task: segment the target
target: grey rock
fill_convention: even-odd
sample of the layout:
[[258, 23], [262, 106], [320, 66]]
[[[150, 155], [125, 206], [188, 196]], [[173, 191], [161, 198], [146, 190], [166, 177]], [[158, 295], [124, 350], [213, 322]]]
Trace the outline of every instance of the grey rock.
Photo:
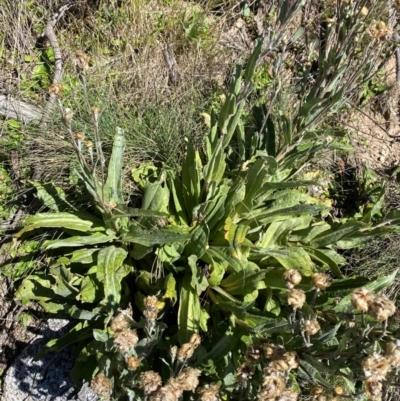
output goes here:
[[73, 366], [73, 359], [71, 353], [71, 348], [67, 347], [61, 351], [47, 354], [44, 358], [38, 361], [34, 361], [34, 358], [44, 345], [51, 339], [59, 337], [65, 334], [71, 326], [69, 320], [53, 319], [49, 319], [35, 340], [24, 349], [7, 371], [4, 380], [2, 401], [98, 401], [97, 395], [91, 391], [87, 383], [80, 388], [75, 387], [70, 376], [70, 371]]

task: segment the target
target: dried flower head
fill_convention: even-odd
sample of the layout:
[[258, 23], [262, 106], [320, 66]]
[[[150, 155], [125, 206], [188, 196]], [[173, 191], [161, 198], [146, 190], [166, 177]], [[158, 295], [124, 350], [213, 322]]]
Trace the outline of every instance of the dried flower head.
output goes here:
[[192, 335], [189, 341], [192, 344], [197, 348], [201, 343], [201, 336], [198, 334], [196, 333]]
[[201, 371], [199, 369], [189, 368], [185, 368], [176, 378], [176, 382], [179, 384], [180, 388], [184, 391], [190, 391], [194, 392], [194, 390], [198, 387], [199, 381], [199, 376], [201, 375]]
[[196, 348], [196, 347], [194, 344], [190, 343], [184, 343], [179, 349], [177, 354], [178, 360], [181, 362], [190, 359], [193, 355]]
[[218, 401], [218, 394], [220, 387], [219, 385], [212, 383], [211, 384], [207, 384], [197, 390], [197, 391], [201, 396], [200, 401]]
[[85, 146], [90, 149], [91, 148], [93, 147], [93, 142], [89, 140], [85, 142]]
[[288, 269], [284, 274], [284, 278], [287, 282], [288, 288], [294, 288], [291, 286], [295, 286], [298, 285], [301, 281], [302, 277], [300, 273], [297, 270], [293, 269]]
[[249, 380], [252, 376], [254, 374], [255, 370], [254, 366], [249, 364], [242, 364], [238, 369], [237, 376], [237, 380], [240, 381], [245, 381]]
[[260, 348], [254, 345], [250, 345], [247, 349], [246, 356], [249, 362], [254, 363], [258, 362], [261, 358], [262, 354], [262, 352]]
[[320, 326], [317, 320], [305, 320], [303, 324], [303, 329], [306, 334], [310, 336], [315, 335], [320, 330]]
[[364, 288], [360, 288], [353, 291], [351, 295], [351, 301], [354, 308], [361, 311], [366, 312], [368, 311], [369, 304], [373, 299], [375, 297], [374, 293]]
[[110, 322], [110, 326], [111, 330], [115, 333], [122, 331], [130, 327], [130, 322], [129, 318], [126, 314], [122, 313], [118, 313], [117, 315], [112, 318]]
[[386, 320], [395, 313], [396, 309], [394, 303], [385, 297], [381, 296], [376, 296], [378, 297], [373, 298], [369, 305], [368, 314], [372, 317], [382, 322], [382, 321]]
[[143, 313], [144, 316], [146, 320], [151, 321], [153, 321], [157, 319], [158, 315], [158, 309], [145, 309]]
[[148, 296], [144, 298], [144, 305], [145, 309], [143, 313], [144, 317], [149, 321], [153, 321], [156, 320], [159, 312], [157, 305], [158, 303], [158, 298], [155, 296]]
[[145, 308], [148, 309], [152, 309], [157, 308], [158, 298], [155, 296], [148, 296], [144, 298], [143, 303]]
[[306, 300], [306, 296], [304, 291], [302, 290], [293, 289], [289, 291], [288, 296], [288, 304], [292, 306], [295, 309], [301, 309], [303, 306]]
[[128, 369], [134, 371], [140, 366], [140, 361], [137, 357], [133, 356], [128, 358], [125, 361]]
[[89, 56], [82, 52], [78, 51], [77, 53], [76, 51], [74, 62], [76, 68], [78, 72], [82, 72], [87, 70], [89, 67]]
[[364, 381], [364, 387], [366, 395], [369, 400], [380, 401], [382, 397], [382, 383], [378, 380], [374, 378], [370, 377]]
[[371, 355], [367, 357], [362, 361], [362, 365], [364, 372], [366, 378], [372, 377], [377, 380], [384, 380], [391, 369], [390, 363], [388, 358], [375, 352]]
[[310, 394], [313, 396], [315, 396], [323, 394], [324, 391], [322, 387], [318, 386], [313, 386], [311, 389]]
[[57, 97], [61, 97], [62, 96], [63, 88], [61, 84], [57, 83], [54, 83], [50, 85], [48, 91], [50, 95], [53, 95]]
[[384, 21], [378, 21], [374, 26], [370, 27], [368, 31], [371, 36], [379, 40], [385, 40], [389, 37], [390, 37], [392, 33], [392, 29], [386, 25]]
[[102, 372], [99, 372], [92, 380], [90, 386], [93, 391], [97, 394], [104, 397], [108, 397], [110, 392], [112, 388], [112, 383], [110, 379]]
[[177, 401], [179, 397], [179, 395], [175, 392], [174, 388], [169, 385], [160, 388], [150, 396], [150, 401]]
[[277, 359], [282, 359], [286, 351], [285, 350], [281, 345], [277, 345], [272, 343], [267, 343], [262, 345], [264, 346], [262, 347], [264, 355], [265, 358], [274, 360]]
[[294, 369], [298, 368], [299, 364], [297, 360], [297, 353], [293, 351], [291, 352], [286, 352], [283, 357], [285, 361], [288, 365], [290, 369]]
[[330, 282], [329, 276], [326, 275], [321, 273], [317, 273], [315, 274], [314, 274], [312, 279], [315, 287], [320, 290], [324, 290], [330, 286]]
[[330, 25], [334, 23], [335, 21], [335, 19], [331, 18], [326, 18], [326, 21], [328, 25]]
[[284, 378], [281, 376], [273, 375], [268, 376], [264, 377], [262, 385], [263, 389], [262, 393], [264, 398], [267, 394], [267, 396], [271, 398], [273, 398], [281, 396], [286, 386]]
[[273, 361], [272, 361], [268, 367], [267, 367], [266, 371], [269, 375], [274, 374], [278, 372], [284, 372], [289, 370], [289, 366], [287, 362], [283, 359], [277, 359]]
[[298, 395], [298, 393], [297, 393], [292, 390], [288, 389], [289, 390], [285, 390], [282, 394], [277, 400], [278, 401], [297, 401]]
[[127, 329], [125, 330], [117, 333], [114, 339], [114, 345], [122, 352], [127, 352], [138, 343], [139, 339], [136, 330]]
[[77, 132], [75, 135], [75, 139], [79, 141], [82, 141], [85, 137], [84, 133], [82, 132]]
[[154, 392], [162, 385], [162, 381], [161, 377], [158, 373], [151, 370], [146, 372], [141, 373], [139, 381], [139, 387], [144, 390], [145, 395], [148, 395]]
[[390, 364], [393, 368], [399, 368], [400, 366], [400, 346], [393, 342], [391, 342], [386, 345], [386, 351], [385, 355], [388, 360]]

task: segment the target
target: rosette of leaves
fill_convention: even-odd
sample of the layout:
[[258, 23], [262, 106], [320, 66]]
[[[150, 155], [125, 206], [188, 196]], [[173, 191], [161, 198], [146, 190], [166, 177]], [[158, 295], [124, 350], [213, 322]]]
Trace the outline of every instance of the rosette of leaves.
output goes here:
[[[47, 312], [60, 317], [70, 317], [79, 321], [68, 335], [48, 344], [45, 351], [60, 349], [70, 343], [79, 342], [78, 372], [88, 378], [100, 368], [123, 381], [130, 376], [120, 370], [119, 357], [113, 358], [108, 342], [112, 333], [108, 327], [109, 321], [119, 308], [125, 308], [130, 301], [135, 306], [133, 316], [139, 317], [145, 295], [156, 295], [159, 299], [160, 318], [163, 322], [149, 343], [142, 345], [144, 365], [151, 370], [176, 342], [185, 344], [194, 333], [205, 332], [205, 340], [196, 352], [193, 363], [228, 386], [234, 382], [234, 372], [241, 360], [238, 351], [252, 342], [255, 337], [279, 336], [285, 343], [294, 331], [289, 317], [283, 272], [292, 267], [303, 275], [302, 288], [312, 291], [311, 276], [315, 271], [326, 271], [339, 280], [336, 291], [317, 299], [323, 310], [332, 308], [335, 296], [346, 296], [360, 281], [343, 281], [340, 266], [346, 262], [336, 250], [353, 246], [374, 236], [398, 230], [399, 213], [393, 211], [385, 221], [374, 221], [382, 205], [378, 202], [359, 218], [343, 220], [332, 218], [327, 204], [307, 194], [307, 187], [316, 182], [297, 180], [298, 173], [322, 149], [343, 148], [339, 141], [328, 141], [310, 131], [294, 137], [291, 121], [284, 113], [272, 115], [263, 107], [254, 107], [251, 124], [243, 122], [242, 115], [253, 87], [252, 80], [263, 42], [259, 41], [244, 70], [239, 66], [227, 97], [218, 115], [212, 113], [204, 152], [189, 142], [181, 170], [175, 171], [165, 166], [143, 165], [133, 171], [133, 178], [143, 191], [140, 208], [129, 207], [122, 195], [121, 177], [124, 136], [122, 130], [117, 131], [105, 183], [89, 175], [83, 165], [79, 175], [93, 197], [98, 212], [79, 211], [60, 190], [39, 187], [41, 198], [51, 211], [26, 218], [23, 229], [15, 236], [26, 240], [41, 232], [58, 238], [44, 241], [41, 247], [46, 265], [24, 279], [15, 295], [23, 302], [37, 300]], [[299, 347], [300, 335], [291, 345]], [[145, 328], [142, 318], [136, 327]], [[321, 333], [320, 343], [326, 341]]]

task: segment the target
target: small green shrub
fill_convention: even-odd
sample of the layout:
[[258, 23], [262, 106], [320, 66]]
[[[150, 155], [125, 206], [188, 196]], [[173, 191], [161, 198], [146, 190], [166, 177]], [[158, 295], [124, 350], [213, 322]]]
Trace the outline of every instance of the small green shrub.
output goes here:
[[[382, 384], [394, 381], [393, 368], [398, 366], [398, 348], [390, 318], [395, 312], [394, 304], [377, 293], [392, 283], [397, 273], [371, 281], [362, 277], [343, 277], [340, 267], [346, 263], [338, 250], [352, 247], [380, 235], [398, 231], [399, 212], [393, 211], [382, 221], [380, 201], [351, 218], [333, 218], [325, 202], [308, 194], [307, 187], [319, 183], [299, 180], [301, 170], [319, 151], [344, 148], [340, 142], [319, 136], [310, 129], [293, 140], [290, 122], [282, 115], [269, 115], [265, 108], [256, 105], [252, 111], [254, 124], [244, 124], [241, 118], [253, 86], [252, 79], [262, 45], [259, 40], [244, 72], [240, 66], [218, 115], [211, 112], [204, 150], [198, 149], [189, 140], [181, 169], [147, 163], [132, 170], [132, 179], [143, 194], [139, 199], [124, 198], [122, 187], [122, 166], [125, 138], [122, 128], [117, 130], [109, 162], [104, 158], [99, 129], [100, 110], [86, 103], [93, 123], [93, 142], [75, 132], [72, 111], [63, 107], [63, 119], [79, 162], [75, 173], [93, 199], [93, 209], [82, 210], [59, 188], [36, 184], [38, 195], [49, 211], [26, 217], [23, 228], [14, 236], [23, 243], [41, 235], [40, 254], [41, 264], [22, 281], [15, 295], [23, 304], [35, 299], [49, 315], [74, 319], [77, 323], [65, 337], [50, 341], [37, 357], [75, 342], [77, 359], [72, 374], [75, 380], [85, 378], [104, 399], [157, 400], [190, 398], [189, 392], [197, 390], [196, 397], [202, 400], [295, 400], [299, 394], [361, 396], [381, 393]], [[301, 108], [302, 119], [308, 119], [311, 108]], [[83, 69], [79, 74], [85, 90], [86, 82]], [[276, 135], [278, 124], [283, 128], [283, 137]]]

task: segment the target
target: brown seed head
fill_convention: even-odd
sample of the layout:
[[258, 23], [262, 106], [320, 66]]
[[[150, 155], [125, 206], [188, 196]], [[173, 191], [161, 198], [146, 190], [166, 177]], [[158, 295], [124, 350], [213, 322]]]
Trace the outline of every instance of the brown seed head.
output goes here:
[[94, 107], [91, 107], [91, 110], [96, 117], [100, 112], [100, 108], [96, 106], [92, 106]]
[[197, 348], [201, 343], [201, 336], [198, 334], [196, 333], [192, 335], [189, 341], [192, 344]]
[[138, 343], [139, 339], [136, 330], [126, 329], [126, 330], [119, 332], [115, 335], [114, 341], [114, 345], [122, 352], [127, 352]]
[[366, 312], [368, 311], [369, 304], [373, 299], [375, 297], [374, 293], [364, 288], [360, 288], [353, 291], [351, 295], [351, 301], [354, 308], [361, 311]]
[[284, 355], [284, 359], [288, 365], [290, 369], [294, 369], [298, 368], [299, 364], [297, 360], [297, 353], [293, 351], [291, 352], [286, 352]]
[[291, 289], [288, 294], [288, 304], [292, 306], [295, 309], [301, 309], [303, 306], [306, 300], [306, 296], [304, 291], [303, 290]]
[[89, 140], [85, 142], [85, 146], [90, 149], [91, 148], [93, 147], [93, 142]]
[[107, 378], [103, 372], [99, 372], [92, 380], [90, 386], [93, 391], [97, 394], [104, 397], [108, 397], [110, 392], [112, 388], [112, 384], [111, 380], [108, 377]]
[[53, 83], [55, 84], [50, 85], [48, 91], [50, 95], [53, 95], [57, 97], [61, 97], [62, 95], [63, 89], [62, 85], [58, 83]]
[[238, 368], [237, 379], [239, 381], [246, 381], [250, 379], [254, 373], [255, 371], [254, 366], [249, 364], [243, 364]]
[[395, 313], [396, 309], [394, 303], [385, 297], [381, 296], [376, 296], [369, 304], [368, 314], [372, 317], [382, 322], [382, 321], [386, 320]]
[[180, 396], [175, 391], [173, 387], [169, 385], [160, 388], [150, 396], [150, 401], [177, 401]]
[[272, 343], [265, 343], [267, 344], [263, 344], [262, 350], [263, 348], [264, 357], [268, 359], [274, 359], [272, 360], [278, 359], [282, 359], [286, 351], [285, 350], [281, 345], [277, 345]]
[[140, 361], [137, 357], [133, 356], [134, 357], [130, 357], [125, 360], [126, 364], [128, 369], [134, 371], [140, 366]]
[[273, 375], [264, 377], [262, 387], [263, 387], [263, 391], [262, 392], [264, 398], [267, 394], [270, 398], [273, 398], [281, 396], [286, 386], [284, 378], [280, 376]]
[[181, 362], [190, 359], [193, 355], [194, 352], [196, 348], [194, 344], [190, 343], [184, 343], [179, 349], [177, 354], [178, 360]]
[[315, 396], [323, 394], [323, 388], [318, 386], [313, 386], [311, 389], [310, 395]]
[[194, 392], [194, 390], [198, 387], [199, 381], [198, 377], [201, 375], [201, 371], [197, 369], [189, 368], [185, 368], [176, 378], [177, 383], [179, 383], [180, 388], [184, 391], [190, 391]]
[[312, 279], [314, 285], [317, 289], [324, 290], [330, 286], [330, 282], [329, 276], [326, 275], [321, 273], [317, 273], [315, 274], [314, 274]]
[[161, 376], [157, 373], [151, 370], [146, 372], [141, 373], [139, 381], [139, 387], [144, 390], [145, 395], [148, 395], [154, 392], [162, 385], [162, 381]]
[[377, 353], [373, 353], [373, 354], [365, 358], [362, 362], [362, 366], [364, 371], [365, 377], [369, 378], [370, 376], [376, 380], [384, 380], [391, 369], [390, 362], [386, 357]]
[[297, 401], [298, 395], [298, 393], [297, 393], [292, 390], [288, 389], [289, 390], [285, 390], [282, 394], [277, 400], [278, 401]]
[[254, 363], [258, 362], [261, 359], [262, 353], [260, 348], [254, 345], [252, 345], [248, 347], [246, 354], [246, 356], [249, 361], [249, 362]]
[[220, 387], [219, 385], [212, 383], [211, 384], [207, 384], [197, 390], [197, 391], [201, 396], [200, 401], [218, 401], [218, 394]]
[[317, 320], [305, 320], [303, 324], [303, 328], [305, 333], [310, 336], [317, 334], [320, 329], [320, 326]]
[[82, 141], [85, 137], [84, 133], [80, 132], [77, 132], [75, 135], [75, 139], [79, 141]]
[[400, 366], [400, 347], [393, 342], [391, 342], [386, 345], [386, 351], [385, 355], [388, 360], [390, 364], [393, 368], [399, 368]]
[[110, 326], [111, 330], [115, 333], [122, 331], [129, 328], [130, 324], [130, 321], [128, 317], [123, 313], [119, 313], [111, 319]]
[[365, 393], [367, 397], [369, 400], [380, 401], [382, 398], [382, 382], [374, 378], [370, 377], [364, 381], [364, 385]]
[[74, 63], [76, 68], [78, 72], [81, 72], [86, 71], [89, 67], [89, 56], [84, 53], [79, 51], [80, 52], [76, 52], [75, 57]]
[[157, 308], [158, 298], [155, 296], [148, 296], [144, 298], [143, 302], [146, 309], [153, 309]]
[[297, 270], [293, 269], [288, 269], [284, 274], [284, 278], [286, 281], [294, 286], [299, 284], [301, 281], [302, 277], [300, 273]]

